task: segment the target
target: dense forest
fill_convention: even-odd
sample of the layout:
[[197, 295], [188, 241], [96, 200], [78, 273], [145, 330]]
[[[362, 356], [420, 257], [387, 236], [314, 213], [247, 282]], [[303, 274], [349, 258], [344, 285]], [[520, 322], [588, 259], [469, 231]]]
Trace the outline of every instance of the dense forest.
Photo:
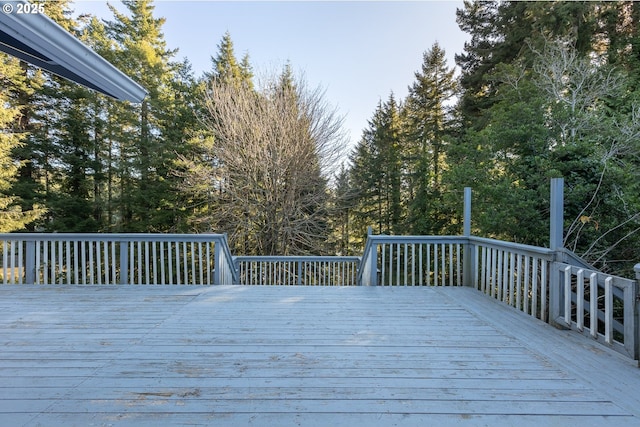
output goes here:
[[196, 77], [187, 61], [176, 60], [176, 51], [168, 49], [161, 33], [165, 18], [155, 16], [152, 0], [124, 1], [126, 14], [113, 8], [110, 21], [90, 16], [73, 17], [70, 1], [44, 2], [45, 13], [146, 88], [150, 95], [140, 104], [119, 102], [45, 73], [5, 55], [0, 56], [0, 164], [0, 231], [93, 232], [227, 232], [235, 254], [360, 254], [369, 225], [379, 234], [461, 234], [463, 187], [474, 188], [473, 234], [542, 246], [548, 245], [549, 179], [557, 176], [565, 178], [565, 245], [601, 269], [629, 275], [634, 262], [640, 260], [640, 56], [640, 2], [466, 2], [457, 13], [457, 24], [471, 37], [452, 65], [439, 45], [424, 46], [423, 63], [403, 100], [391, 93], [379, 102], [352, 153], [345, 153], [341, 121], [319, 90], [311, 88], [287, 66], [270, 76], [255, 77], [249, 55], [237, 59], [230, 33], [225, 33], [212, 56], [211, 70]]

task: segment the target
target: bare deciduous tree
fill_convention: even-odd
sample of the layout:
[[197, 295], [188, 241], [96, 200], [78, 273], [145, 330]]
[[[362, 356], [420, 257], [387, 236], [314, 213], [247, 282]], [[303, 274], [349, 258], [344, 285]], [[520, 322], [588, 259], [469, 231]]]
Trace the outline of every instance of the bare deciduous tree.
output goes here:
[[213, 144], [207, 145], [203, 158], [208, 159], [207, 164], [190, 169], [186, 182], [192, 189], [203, 188], [202, 183], [207, 183], [213, 197], [210, 207], [198, 220], [208, 224], [210, 229], [229, 233], [231, 243], [239, 252], [247, 254], [298, 254], [323, 252], [321, 246], [329, 232], [327, 228], [327, 178], [337, 164], [344, 146], [342, 119], [325, 103], [322, 90], [308, 90], [304, 82], [300, 80], [294, 81], [288, 70], [278, 78], [270, 79], [257, 90], [244, 85], [231, 85], [218, 81], [212, 83], [205, 98], [207, 114], [203, 121], [213, 135]]

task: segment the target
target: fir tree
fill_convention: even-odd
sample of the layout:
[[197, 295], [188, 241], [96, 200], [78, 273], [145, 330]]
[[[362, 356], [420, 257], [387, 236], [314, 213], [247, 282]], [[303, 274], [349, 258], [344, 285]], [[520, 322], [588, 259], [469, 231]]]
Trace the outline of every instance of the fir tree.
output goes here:
[[406, 116], [407, 152], [408, 187], [411, 196], [409, 202], [409, 223], [414, 234], [438, 234], [448, 219], [438, 214], [442, 205], [441, 192], [442, 173], [445, 166], [445, 156], [447, 140], [450, 136], [451, 122], [448, 103], [458, 92], [453, 70], [448, 69], [445, 58], [445, 52], [436, 42], [430, 50], [424, 53], [421, 71], [415, 73], [416, 80], [410, 88], [405, 108]]

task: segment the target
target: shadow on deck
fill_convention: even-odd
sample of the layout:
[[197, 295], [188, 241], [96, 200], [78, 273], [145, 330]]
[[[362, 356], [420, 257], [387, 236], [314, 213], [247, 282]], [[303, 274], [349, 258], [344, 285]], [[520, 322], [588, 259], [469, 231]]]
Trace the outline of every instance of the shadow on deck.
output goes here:
[[375, 287], [157, 286], [7, 286], [0, 288], [0, 424], [9, 426], [64, 425], [266, 425], [345, 426], [434, 425], [443, 426], [520, 425], [640, 426], [640, 372], [634, 362], [581, 335], [557, 329], [466, 287]]

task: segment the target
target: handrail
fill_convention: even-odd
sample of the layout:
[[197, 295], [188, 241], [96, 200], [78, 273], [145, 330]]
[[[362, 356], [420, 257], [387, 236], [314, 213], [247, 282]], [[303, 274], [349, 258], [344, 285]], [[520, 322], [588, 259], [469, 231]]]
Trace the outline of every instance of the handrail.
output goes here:
[[509, 242], [491, 238], [487, 238], [474, 236], [469, 236], [469, 243], [484, 245], [488, 247], [498, 247], [515, 251], [525, 254], [538, 255], [544, 256], [547, 260], [552, 260], [554, 252], [552, 249], [525, 244]]

